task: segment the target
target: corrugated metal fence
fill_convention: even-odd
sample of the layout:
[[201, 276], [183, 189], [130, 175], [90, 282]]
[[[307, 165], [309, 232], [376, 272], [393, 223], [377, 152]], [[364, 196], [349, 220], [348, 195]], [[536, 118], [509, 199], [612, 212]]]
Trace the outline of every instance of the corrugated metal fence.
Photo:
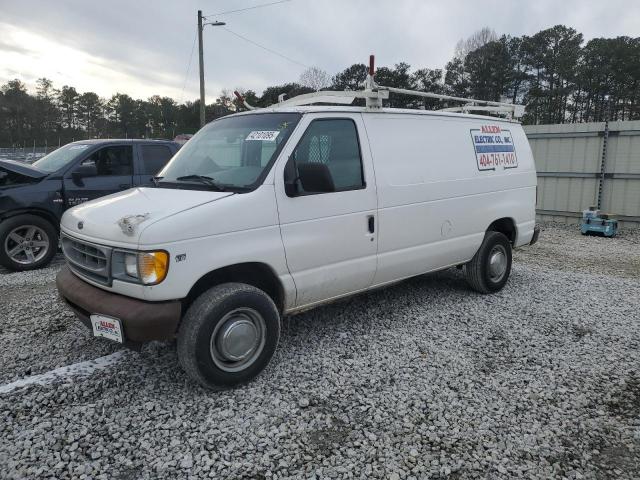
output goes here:
[[524, 126], [532, 148], [538, 173], [538, 193], [537, 214], [542, 219], [574, 223], [578, 221], [584, 209], [599, 203], [602, 211], [616, 215], [623, 227], [640, 227], [640, 121], [621, 122], [569, 124]]

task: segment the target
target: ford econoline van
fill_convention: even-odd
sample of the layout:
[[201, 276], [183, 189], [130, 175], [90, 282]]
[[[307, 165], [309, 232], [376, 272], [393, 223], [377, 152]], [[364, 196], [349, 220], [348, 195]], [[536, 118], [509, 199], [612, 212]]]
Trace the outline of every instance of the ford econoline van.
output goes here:
[[471, 289], [484, 294], [500, 291], [510, 276], [513, 249], [536, 242], [538, 231], [535, 224], [536, 172], [529, 143], [519, 123], [505, 119], [459, 113], [342, 106], [287, 106], [279, 106], [236, 114], [213, 121], [192, 137], [158, 175], [155, 186], [134, 188], [68, 209], [61, 222], [62, 244], [67, 263], [56, 278], [60, 294], [95, 335], [133, 346], [149, 341], [177, 339], [178, 359], [188, 375], [208, 388], [224, 388], [251, 380], [267, 365], [278, 344], [282, 316], [428, 272], [462, 265]]

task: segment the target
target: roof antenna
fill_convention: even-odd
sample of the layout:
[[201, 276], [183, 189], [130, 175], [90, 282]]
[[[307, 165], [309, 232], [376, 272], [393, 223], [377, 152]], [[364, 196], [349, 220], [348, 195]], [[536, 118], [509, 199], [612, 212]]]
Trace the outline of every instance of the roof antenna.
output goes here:
[[[365, 92], [370, 93], [377, 93], [378, 87], [374, 80], [375, 72], [375, 56], [370, 54], [369, 61], [369, 67], [367, 76], [365, 80], [364, 85]], [[377, 95], [367, 95], [365, 98], [366, 103], [366, 107], [372, 109], [377, 109], [382, 108], [382, 98]]]
[[241, 103], [249, 110], [254, 110], [257, 108], [255, 107], [250, 105], [246, 100], [238, 91], [234, 91], [234, 94]]

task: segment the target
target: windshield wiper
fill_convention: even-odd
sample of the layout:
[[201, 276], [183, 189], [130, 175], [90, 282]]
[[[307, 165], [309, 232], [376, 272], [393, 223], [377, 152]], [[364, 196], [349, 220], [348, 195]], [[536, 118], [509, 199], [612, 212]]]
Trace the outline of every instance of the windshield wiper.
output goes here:
[[202, 175], [187, 175], [185, 176], [177, 177], [176, 180], [179, 181], [196, 181], [212, 187], [219, 191], [225, 191], [225, 186], [216, 182], [214, 178], [208, 176]]

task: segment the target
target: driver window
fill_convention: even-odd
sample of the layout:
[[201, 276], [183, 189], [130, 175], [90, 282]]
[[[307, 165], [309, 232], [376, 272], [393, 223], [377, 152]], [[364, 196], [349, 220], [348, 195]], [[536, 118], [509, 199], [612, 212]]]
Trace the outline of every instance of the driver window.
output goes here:
[[[365, 187], [360, 149], [356, 126], [352, 119], [318, 119], [311, 123], [298, 144], [292, 155], [293, 168], [305, 163], [325, 164], [328, 168], [335, 186], [335, 191], [342, 191], [360, 189]], [[304, 194], [304, 189], [298, 179], [297, 184], [297, 191]]]
[[99, 149], [88, 158], [83, 161], [81, 165], [96, 165], [97, 176], [128, 176], [133, 174], [133, 158], [131, 146], [110, 146]]

